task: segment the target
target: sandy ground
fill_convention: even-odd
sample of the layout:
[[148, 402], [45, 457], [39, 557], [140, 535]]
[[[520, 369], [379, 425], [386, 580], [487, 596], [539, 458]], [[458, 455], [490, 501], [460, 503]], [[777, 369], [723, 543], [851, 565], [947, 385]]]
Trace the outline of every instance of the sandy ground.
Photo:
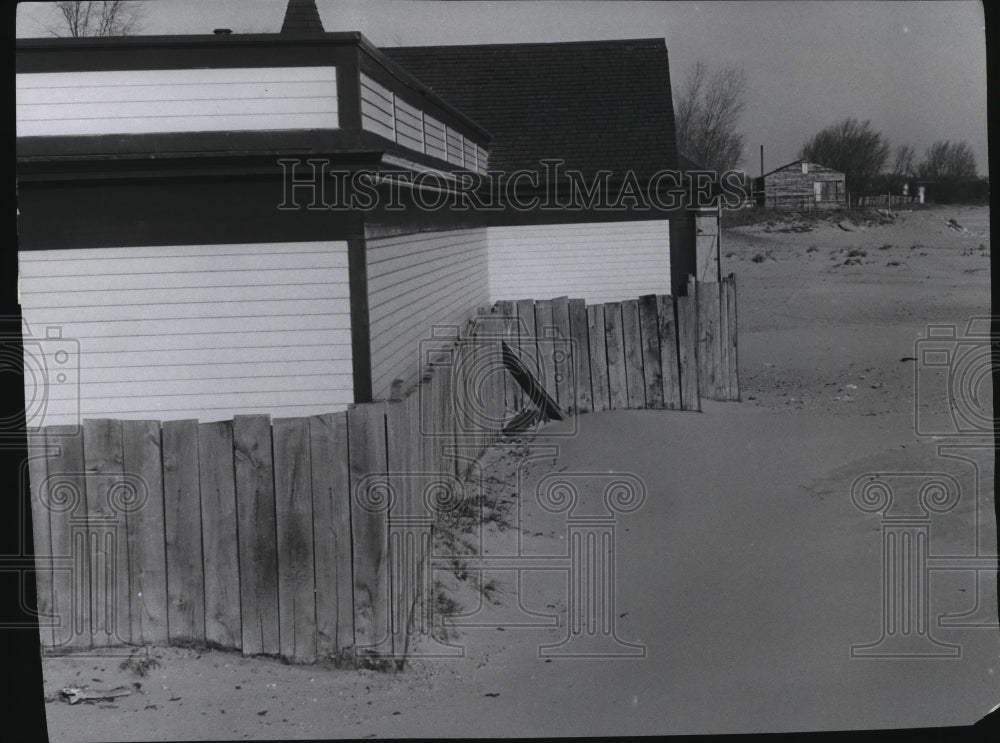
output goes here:
[[[151, 648], [158, 665], [143, 676], [119, 667], [121, 658], [62, 657], [44, 660], [48, 720], [52, 741], [376, 737], [530, 736], [797, 731], [969, 724], [1000, 703], [1000, 634], [996, 626], [995, 572], [975, 572], [996, 553], [992, 453], [974, 428], [949, 414], [946, 380], [938, 372], [921, 377], [915, 360], [928, 323], [958, 323], [957, 347], [975, 353], [982, 341], [963, 337], [968, 318], [989, 313], [989, 234], [986, 208], [941, 208], [899, 214], [893, 223], [845, 230], [830, 223], [802, 233], [740, 227], [723, 238], [723, 267], [738, 275], [742, 403], [707, 403], [703, 413], [648, 411], [602, 413], [547, 427], [526, 447], [536, 458], [497, 448], [483, 461], [483, 488], [511, 525], [483, 532], [483, 553], [514, 557], [505, 568], [471, 573], [492, 589], [481, 601], [468, 580], [455, 589], [460, 611], [451, 620], [449, 647], [424, 637], [418, 655], [458, 649], [460, 658], [416, 658], [400, 673], [290, 665], [223, 652]], [[866, 473], [880, 473], [903, 505], [933, 473], [950, 477], [959, 497], [939, 514], [916, 513], [930, 534], [926, 625], [906, 629], [926, 642], [906, 657], [852, 657], [852, 646], [876, 643], [887, 630], [882, 601], [884, 520], [851, 502], [852, 483]], [[614, 521], [614, 590], [608, 608], [616, 634], [597, 649], [605, 658], [565, 657], [557, 645], [565, 637], [568, 599], [567, 515], [540, 508], [535, 494], [554, 478], [572, 484], [579, 499], [571, 517], [600, 513], [602, 488], [615, 479], [637, 484], [646, 500]], [[114, 702], [65, 704], [56, 693], [68, 684], [133, 688]], [[991, 405], [985, 382], [978, 390], [973, 411]], [[928, 657], [928, 646], [957, 657]]]

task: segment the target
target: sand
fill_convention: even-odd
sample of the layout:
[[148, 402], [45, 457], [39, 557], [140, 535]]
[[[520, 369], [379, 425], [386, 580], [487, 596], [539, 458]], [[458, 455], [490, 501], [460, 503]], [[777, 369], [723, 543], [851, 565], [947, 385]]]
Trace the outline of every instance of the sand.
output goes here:
[[[940, 207], [901, 213], [885, 224], [839, 226], [825, 222], [805, 232], [780, 232], [789, 225], [731, 229], [723, 237], [723, 270], [738, 275], [742, 403], [707, 403], [702, 413], [658, 411], [605, 412], [545, 427], [529, 444], [534, 452], [556, 445], [555, 454], [527, 461], [499, 448], [483, 460], [486, 494], [509, 508], [510, 528], [488, 527], [483, 539], [489, 555], [530, 555], [539, 571], [490, 570], [482, 578], [496, 588], [480, 604], [471, 586], [442, 575], [461, 605], [450, 641], [463, 658], [416, 658], [400, 674], [288, 664], [223, 652], [154, 647], [149, 654], [159, 662], [145, 677], [119, 667], [121, 658], [64, 657], [44, 659], [48, 722], [52, 741], [376, 737], [613, 735], [835, 730], [970, 724], [1000, 702], [995, 573], [975, 573], [996, 554], [992, 451], [973, 424], [962, 428], [949, 413], [944, 377], [917, 373], [918, 341], [929, 323], [956, 323], [960, 339], [970, 317], [989, 314], [989, 210], [979, 207]], [[949, 475], [960, 497], [945, 512], [916, 518], [930, 531], [927, 626], [910, 630], [958, 657], [852, 658], [852, 646], [876, 643], [885, 630], [882, 594], [884, 520], [851, 502], [852, 483], [867, 473], [880, 473], [904, 501], [914, 483]], [[614, 628], [618, 640], [602, 647], [624, 657], [578, 658], [542, 655], [539, 645], [556, 645], [566, 635], [568, 517], [539, 509], [534, 493], [554, 477], [576, 485], [582, 507], [601, 504], [601, 489], [614, 479], [636, 484], [646, 492], [642, 506], [615, 519]], [[57, 690], [71, 683], [103, 688], [142, 685], [114, 702], [70, 705], [58, 700]], [[417, 645], [425, 654], [441, 647], [427, 639]], [[966, 338], [963, 349], [982, 348], [980, 340]], [[977, 387], [987, 410], [992, 397]]]

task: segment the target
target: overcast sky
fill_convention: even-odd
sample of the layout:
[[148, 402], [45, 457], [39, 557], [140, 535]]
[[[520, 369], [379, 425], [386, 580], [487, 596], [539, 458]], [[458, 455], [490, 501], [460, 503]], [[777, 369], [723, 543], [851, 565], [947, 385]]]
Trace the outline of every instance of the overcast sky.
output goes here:
[[[967, 140], [975, 154], [980, 173], [987, 172], [985, 28], [981, 3], [974, 0], [843, 2], [620, 2], [545, 0], [494, 2], [411, 0], [317, 0], [326, 30], [361, 32], [378, 46], [578, 40], [663, 37], [670, 53], [672, 86], [679, 88], [689, 67], [700, 57], [711, 65], [737, 65], [745, 71], [750, 99], [741, 123], [748, 142], [743, 167], [753, 175], [759, 174], [759, 145], [764, 145], [765, 171], [793, 160], [804, 141], [821, 128], [850, 116], [868, 120], [888, 136], [891, 145], [911, 143], [920, 157], [935, 139]], [[144, 34], [210, 33], [217, 26], [238, 32], [276, 32], [280, 27], [286, 0], [144, 0]], [[50, 36], [40, 22], [54, 22], [53, 6], [28, 2], [18, 8], [18, 36]]]

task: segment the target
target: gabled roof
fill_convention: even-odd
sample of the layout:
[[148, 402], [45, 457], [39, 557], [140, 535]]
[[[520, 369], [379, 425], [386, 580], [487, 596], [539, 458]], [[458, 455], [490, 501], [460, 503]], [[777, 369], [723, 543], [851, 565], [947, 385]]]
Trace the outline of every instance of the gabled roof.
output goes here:
[[640, 179], [662, 169], [677, 168], [677, 157], [667, 49], [662, 39], [384, 48], [380, 50], [492, 134], [489, 167], [510, 172], [524, 168], [538, 173], [542, 159], [555, 158], [565, 160], [565, 168], [592, 174], [604, 168], [618, 176], [631, 168]]

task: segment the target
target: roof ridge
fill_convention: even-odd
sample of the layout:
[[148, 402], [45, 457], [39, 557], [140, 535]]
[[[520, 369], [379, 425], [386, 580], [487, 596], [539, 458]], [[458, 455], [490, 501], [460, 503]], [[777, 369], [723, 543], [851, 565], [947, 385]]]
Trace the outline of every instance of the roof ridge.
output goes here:
[[379, 46], [383, 51], [411, 50], [448, 49], [463, 50], [474, 49], [544, 47], [549, 48], [556, 46], [616, 46], [644, 44], [665, 46], [665, 39], [658, 37], [646, 37], [644, 38], [609, 39], [580, 40], [547, 42], [513, 42], [474, 44], [438, 44], [391, 46]]

